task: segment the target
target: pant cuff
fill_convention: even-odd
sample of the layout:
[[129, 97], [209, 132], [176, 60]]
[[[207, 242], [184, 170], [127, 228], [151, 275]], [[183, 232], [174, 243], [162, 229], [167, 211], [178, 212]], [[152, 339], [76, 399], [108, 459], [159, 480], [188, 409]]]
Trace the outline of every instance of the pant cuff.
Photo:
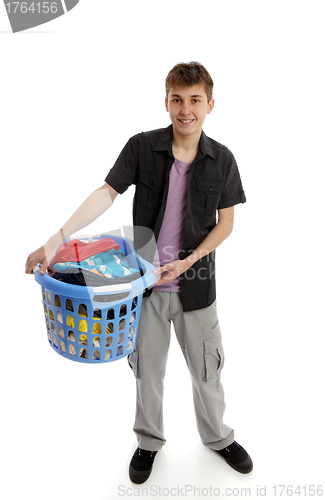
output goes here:
[[138, 437], [138, 447], [145, 450], [152, 451], [159, 451], [164, 445], [166, 441], [162, 441], [154, 438], [150, 438], [145, 436], [140, 436], [142, 437]]
[[220, 441], [212, 443], [211, 442], [204, 445], [215, 451], [219, 451], [225, 448], [234, 442], [234, 432], [232, 431], [228, 437]]

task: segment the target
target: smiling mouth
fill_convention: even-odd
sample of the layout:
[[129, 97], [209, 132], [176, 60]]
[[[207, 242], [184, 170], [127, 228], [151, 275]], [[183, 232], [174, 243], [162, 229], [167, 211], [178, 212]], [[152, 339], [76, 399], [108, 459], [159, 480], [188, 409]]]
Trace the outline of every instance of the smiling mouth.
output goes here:
[[180, 122], [186, 124], [190, 123], [195, 120], [193, 119], [188, 120], [180, 119], [179, 120]]

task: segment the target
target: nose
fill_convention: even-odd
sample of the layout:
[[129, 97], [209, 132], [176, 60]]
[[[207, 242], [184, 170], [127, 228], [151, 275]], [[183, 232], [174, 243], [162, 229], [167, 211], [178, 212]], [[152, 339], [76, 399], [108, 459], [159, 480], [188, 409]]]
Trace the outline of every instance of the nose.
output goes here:
[[181, 114], [185, 116], [190, 114], [190, 107], [187, 103], [183, 103], [181, 110]]

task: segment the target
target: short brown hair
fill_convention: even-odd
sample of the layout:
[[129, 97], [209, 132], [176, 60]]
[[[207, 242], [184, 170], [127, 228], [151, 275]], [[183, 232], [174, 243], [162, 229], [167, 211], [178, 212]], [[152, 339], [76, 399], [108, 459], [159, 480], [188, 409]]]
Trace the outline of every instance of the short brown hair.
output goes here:
[[209, 103], [212, 98], [213, 88], [213, 81], [210, 75], [206, 69], [203, 65], [197, 62], [193, 61], [189, 63], [180, 63], [174, 66], [168, 74], [165, 82], [166, 92], [166, 97], [168, 101], [168, 93], [173, 85], [181, 85], [189, 87], [199, 84], [203, 84]]

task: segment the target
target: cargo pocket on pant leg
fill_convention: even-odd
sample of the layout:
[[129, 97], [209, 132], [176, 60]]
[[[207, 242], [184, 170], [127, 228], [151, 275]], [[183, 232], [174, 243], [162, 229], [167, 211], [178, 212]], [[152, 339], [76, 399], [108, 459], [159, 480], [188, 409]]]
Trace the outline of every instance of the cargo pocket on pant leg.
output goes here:
[[204, 356], [204, 363], [205, 367], [204, 380], [208, 382], [212, 380], [218, 376], [224, 364], [224, 354], [221, 339], [221, 333], [218, 327], [218, 331], [209, 336], [205, 335], [203, 336]]
[[134, 350], [127, 356], [129, 366], [130, 366], [133, 372], [136, 379], [140, 378], [139, 369], [139, 357], [138, 346], [136, 346]]

